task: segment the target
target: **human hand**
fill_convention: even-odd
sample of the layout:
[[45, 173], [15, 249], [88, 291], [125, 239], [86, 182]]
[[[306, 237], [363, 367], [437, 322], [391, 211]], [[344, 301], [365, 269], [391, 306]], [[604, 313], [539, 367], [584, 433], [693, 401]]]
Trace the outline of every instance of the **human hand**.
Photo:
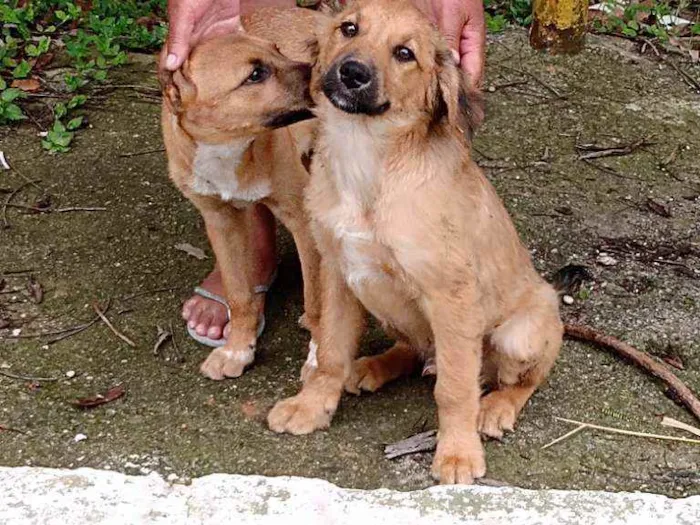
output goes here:
[[233, 31], [240, 27], [240, 0], [168, 0], [168, 10], [170, 27], [165, 51], [161, 56], [161, 68], [172, 71], [180, 67], [189, 54], [191, 47], [203, 38]]
[[477, 88], [482, 84], [485, 58], [485, 44], [486, 30], [483, 4], [482, 0], [413, 0], [414, 4], [425, 13], [436, 23], [446, 39], [461, 67], [466, 74], [473, 88]]

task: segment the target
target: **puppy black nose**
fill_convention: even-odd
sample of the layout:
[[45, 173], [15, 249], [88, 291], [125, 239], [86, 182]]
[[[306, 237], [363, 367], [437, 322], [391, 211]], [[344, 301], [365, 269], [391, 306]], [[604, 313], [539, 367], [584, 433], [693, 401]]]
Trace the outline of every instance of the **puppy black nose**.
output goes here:
[[372, 71], [368, 66], [360, 62], [352, 60], [348, 60], [341, 65], [339, 69], [340, 79], [343, 84], [350, 90], [359, 90], [368, 86], [372, 79]]

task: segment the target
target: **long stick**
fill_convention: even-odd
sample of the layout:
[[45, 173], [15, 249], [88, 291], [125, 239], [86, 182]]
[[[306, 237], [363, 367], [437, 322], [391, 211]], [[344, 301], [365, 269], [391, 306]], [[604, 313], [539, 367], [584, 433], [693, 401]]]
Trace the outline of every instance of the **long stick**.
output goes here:
[[662, 440], [675, 441], [694, 444], [700, 444], [700, 440], [686, 438], [667, 435], [653, 434], [626, 430], [612, 427], [608, 427], [557, 417], [555, 417], [556, 420], [572, 424], [579, 425], [579, 427], [595, 429], [608, 432], [639, 437], [643, 437]]
[[565, 334], [572, 338], [596, 344], [613, 350], [642, 368], [652, 375], [664, 381], [696, 418], [700, 419], [700, 401], [690, 389], [667, 367], [647, 354], [616, 338], [602, 334], [587, 325], [565, 324]]
[[97, 303], [93, 303], [93, 308], [96, 313], [100, 318], [110, 329], [114, 334], [125, 342], [130, 346], [134, 348], [138, 346], [130, 339], [125, 335], [118, 331], [100, 309]]
[[60, 378], [56, 377], [39, 377], [20, 375], [0, 370], [0, 375], [13, 379], [28, 381], [47, 382], [51, 382], [56, 381]]

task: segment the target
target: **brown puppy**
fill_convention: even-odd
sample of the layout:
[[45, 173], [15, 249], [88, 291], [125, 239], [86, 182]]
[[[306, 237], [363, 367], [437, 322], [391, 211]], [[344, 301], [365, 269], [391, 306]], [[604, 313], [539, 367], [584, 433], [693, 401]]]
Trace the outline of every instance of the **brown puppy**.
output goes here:
[[[213, 350], [201, 368], [203, 374], [213, 379], [239, 376], [254, 359], [259, 321], [249, 251], [250, 204], [264, 203], [292, 233], [299, 253], [304, 281], [305, 315], [302, 322], [314, 335], [320, 314], [319, 257], [309, 227], [309, 220], [303, 205], [303, 193], [310, 177], [301, 159], [310, 150], [315, 122], [304, 122], [287, 128], [283, 127], [312, 117], [308, 89], [311, 56], [306, 43], [320, 14], [300, 9], [264, 9], [243, 21], [248, 30], [208, 41], [197, 46], [181, 69], [165, 80], [162, 123], [171, 179], [202, 213], [211, 245], [221, 269], [230, 313], [230, 332], [225, 346]], [[276, 36], [276, 43], [259, 38], [254, 35]]]
[[[301, 434], [329, 426], [344, 387], [351, 391], [374, 390], [390, 380], [415, 369], [423, 358], [436, 357], [437, 373], [435, 392], [439, 418], [439, 440], [432, 471], [442, 483], [469, 483], [485, 474], [484, 452], [478, 432], [497, 437], [514, 426], [517, 415], [549, 371], [559, 351], [562, 335], [556, 292], [536, 272], [497, 194], [472, 159], [465, 135], [473, 127], [478, 105], [465, 94], [463, 77], [440, 34], [408, 0], [360, 0], [337, 17], [321, 36], [319, 57], [311, 84], [320, 122], [307, 200], [314, 234], [323, 257], [321, 269], [323, 296], [318, 361], [298, 395], [278, 403], [267, 417], [271, 430]], [[363, 325], [363, 306], [397, 336], [398, 343], [384, 355], [354, 362]], [[481, 399], [480, 378], [482, 373], [493, 391]]]

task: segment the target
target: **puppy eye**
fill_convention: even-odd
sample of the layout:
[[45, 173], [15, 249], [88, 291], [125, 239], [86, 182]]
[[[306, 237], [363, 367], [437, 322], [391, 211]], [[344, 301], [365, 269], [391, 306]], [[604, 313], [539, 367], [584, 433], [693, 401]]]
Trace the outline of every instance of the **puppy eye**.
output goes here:
[[413, 52], [408, 48], [404, 46], [397, 46], [394, 50], [394, 56], [396, 60], [403, 63], [408, 62], [415, 61], [415, 56]]
[[358, 34], [359, 28], [356, 24], [352, 22], [346, 21], [341, 24], [340, 29], [342, 34], [347, 38], [352, 38]]
[[262, 82], [266, 80], [270, 75], [270, 71], [262, 65], [257, 65], [249, 76], [244, 83], [247, 84], [257, 84]]

